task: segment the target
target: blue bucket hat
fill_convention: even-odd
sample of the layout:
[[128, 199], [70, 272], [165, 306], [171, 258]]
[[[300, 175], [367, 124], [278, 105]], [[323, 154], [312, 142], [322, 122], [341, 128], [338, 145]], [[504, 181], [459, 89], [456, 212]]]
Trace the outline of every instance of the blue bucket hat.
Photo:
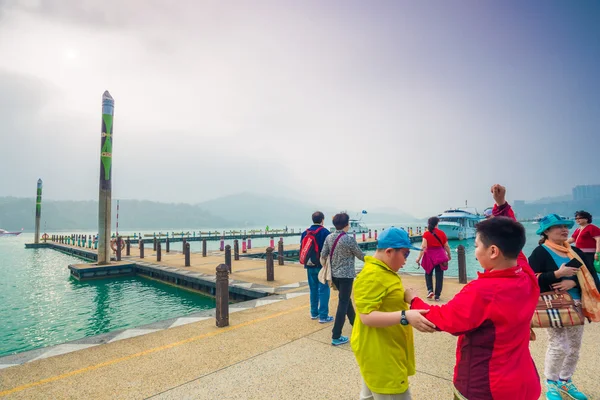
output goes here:
[[537, 235], [540, 235], [548, 229], [553, 226], [567, 226], [570, 230], [574, 225], [574, 221], [567, 219], [556, 214], [548, 214], [542, 218], [539, 222], [539, 227], [536, 232]]
[[407, 232], [398, 228], [394, 227], [390, 227], [389, 229], [385, 229], [379, 236], [377, 244], [377, 248], [380, 249], [394, 248], [395, 249], [403, 248], [415, 250], [422, 250], [414, 246], [413, 246], [411, 242]]

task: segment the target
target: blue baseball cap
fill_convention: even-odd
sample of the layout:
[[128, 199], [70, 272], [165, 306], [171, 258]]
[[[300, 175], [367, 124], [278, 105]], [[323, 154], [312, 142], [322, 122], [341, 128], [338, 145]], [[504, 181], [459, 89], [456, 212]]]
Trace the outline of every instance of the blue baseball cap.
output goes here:
[[414, 246], [413, 246], [411, 242], [407, 232], [401, 229], [395, 227], [391, 227], [384, 230], [379, 236], [377, 244], [377, 248], [380, 249], [395, 248], [393, 249], [405, 248], [415, 250], [422, 250]]
[[574, 221], [567, 219], [556, 214], [548, 214], [542, 218], [539, 222], [539, 227], [536, 232], [537, 235], [540, 235], [548, 229], [553, 226], [567, 226], [570, 230], [574, 225]]

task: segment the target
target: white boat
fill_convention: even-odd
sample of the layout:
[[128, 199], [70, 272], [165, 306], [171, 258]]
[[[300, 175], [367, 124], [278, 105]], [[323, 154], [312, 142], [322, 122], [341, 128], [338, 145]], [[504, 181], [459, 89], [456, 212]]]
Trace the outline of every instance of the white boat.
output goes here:
[[368, 233], [369, 229], [363, 222], [359, 220], [352, 219], [348, 222], [350, 223], [350, 227], [349, 232], [364, 233]]
[[17, 236], [21, 234], [22, 232], [23, 231], [15, 232], [10, 232], [3, 229], [0, 229], [0, 237], [5, 236]]
[[[360, 220], [354, 219], [350, 219], [349, 222], [350, 228], [348, 232], [351, 233], [355, 233], [359, 234], [363, 233], [367, 233], [369, 232], [369, 228]], [[335, 227], [331, 227], [329, 231], [333, 232], [337, 229]]]
[[449, 240], [461, 240], [474, 238], [476, 234], [475, 225], [485, 218], [472, 208], [448, 209], [438, 216], [440, 220], [438, 228], [444, 232]]

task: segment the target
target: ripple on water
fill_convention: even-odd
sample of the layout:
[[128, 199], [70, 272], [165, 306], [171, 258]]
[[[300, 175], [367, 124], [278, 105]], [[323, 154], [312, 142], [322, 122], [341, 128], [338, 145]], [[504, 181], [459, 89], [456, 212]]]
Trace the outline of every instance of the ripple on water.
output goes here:
[[129, 328], [183, 315], [214, 307], [214, 299], [146, 279], [133, 277], [85, 282], [79, 282], [70, 277], [67, 265], [75, 263], [82, 263], [80, 259], [46, 249], [26, 250], [23, 244], [32, 240], [25, 234], [15, 238], [0, 238], [0, 284], [0, 356], [25, 351], [121, 329]]

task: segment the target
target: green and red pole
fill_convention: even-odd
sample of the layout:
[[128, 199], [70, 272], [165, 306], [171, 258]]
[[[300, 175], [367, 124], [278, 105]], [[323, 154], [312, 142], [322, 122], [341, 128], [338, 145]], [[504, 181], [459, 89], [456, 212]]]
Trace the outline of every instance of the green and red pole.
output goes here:
[[108, 91], [105, 91], [102, 97], [102, 121], [100, 169], [99, 190], [99, 205], [98, 242], [98, 265], [110, 264], [111, 215], [112, 183], [112, 160], [113, 130], [114, 100]]

